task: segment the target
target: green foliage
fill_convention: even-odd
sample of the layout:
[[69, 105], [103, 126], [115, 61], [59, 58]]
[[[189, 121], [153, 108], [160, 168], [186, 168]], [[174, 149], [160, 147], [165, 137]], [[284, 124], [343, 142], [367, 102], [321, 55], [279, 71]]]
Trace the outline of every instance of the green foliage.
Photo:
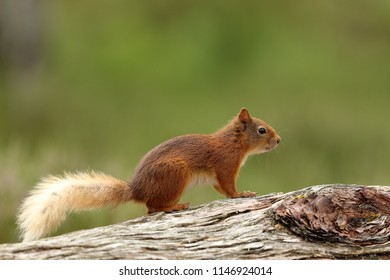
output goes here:
[[[0, 73], [0, 129], [0, 224], [4, 227], [0, 233], [0, 242], [13, 242], [17, 240], [14, 222], [17, 208], [39, 178], [51, 173], [89, 169], [99, 170], [124, 179], [128, 177], [142, 155], [154, 146], [169, 138], [186, 133], [211, 133], [222, 126], [245, 106], [254, 115], [263, 119], [279, 130], [283, 141], [276, 151], [250, 159], [242, 170], [238, 183], [239, 189], [256, 191], [262, 194], [292, 190], [315, 184], [329, 183], [390, 184], [390, 132], [388, 128], [390, 96], [390, 5], [385, 1], [346, 1], [268, 1], [122, 1], [43, 1], [43, 43], [42, 56], [37, 66], [29, 71], [10, 71], [2, 66]], [[96, 212], [72, 215], [62, 228], [63, 232], [121, 221], [144, 214], [145, 208], [131, 205]], [[182, 200], [197, 204], [223, 198], [211, 188], [195, 188], [188, 191]]]

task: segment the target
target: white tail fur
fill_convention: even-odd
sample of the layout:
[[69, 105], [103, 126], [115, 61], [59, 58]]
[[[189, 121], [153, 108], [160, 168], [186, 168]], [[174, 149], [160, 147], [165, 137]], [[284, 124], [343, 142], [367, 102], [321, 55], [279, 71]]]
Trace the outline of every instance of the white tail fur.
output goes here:
[[21, 205], [17, 220], [23, 241], [29, 241], [38, 239], [46, 235], [57, 228], [66, 217], [68, 212], [86, 210], [108, 205], [116, 205], [131, 199], [130, 190], [125, 182], [104, 174], [95, 172], [88, 173], [76, 173], [78, 174], [65, 173], [63, 177], [50, 176], [41, 180], [31, 192]]

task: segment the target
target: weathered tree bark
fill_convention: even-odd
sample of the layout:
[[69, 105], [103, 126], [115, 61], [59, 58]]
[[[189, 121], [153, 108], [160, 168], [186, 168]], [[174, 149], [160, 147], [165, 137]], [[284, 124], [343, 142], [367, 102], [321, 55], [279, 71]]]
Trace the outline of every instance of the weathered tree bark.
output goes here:
[[390, 187], [382, 186], [338, 185], [320, 185], [285, 194], [279, 193], [251, 198], [229, 199], [216, 201], [184, 211], [165, 214], [161, 213], [146, 216], [114, 225], [76, 232], [32, 242], [0, 245], [0, 259], [258, 259], [390, 259]]

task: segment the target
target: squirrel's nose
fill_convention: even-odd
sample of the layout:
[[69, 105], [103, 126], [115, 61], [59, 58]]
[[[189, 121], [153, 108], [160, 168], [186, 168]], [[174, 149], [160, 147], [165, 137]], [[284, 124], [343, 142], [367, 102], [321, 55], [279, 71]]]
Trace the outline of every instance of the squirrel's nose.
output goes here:
[[278, 136], [276, 141], [278, 145], [280, 143], [281, 139], [281, 138], [282, 137]]

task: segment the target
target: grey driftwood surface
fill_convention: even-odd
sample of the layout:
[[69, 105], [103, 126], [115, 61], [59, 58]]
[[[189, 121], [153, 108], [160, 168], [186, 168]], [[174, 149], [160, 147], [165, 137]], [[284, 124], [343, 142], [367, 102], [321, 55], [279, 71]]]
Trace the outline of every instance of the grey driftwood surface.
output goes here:
[[169, 213], [159, 213], [142, 217], [113, 225], [75, 232], [31, 242], [0, 245], [0, 259], [390, 259], [390, 187], [380, 186], [338, 185], [314, 186], [288, 193], [277, 193], [249, 198], [225, 199], [194, 207], [184, 211]]

